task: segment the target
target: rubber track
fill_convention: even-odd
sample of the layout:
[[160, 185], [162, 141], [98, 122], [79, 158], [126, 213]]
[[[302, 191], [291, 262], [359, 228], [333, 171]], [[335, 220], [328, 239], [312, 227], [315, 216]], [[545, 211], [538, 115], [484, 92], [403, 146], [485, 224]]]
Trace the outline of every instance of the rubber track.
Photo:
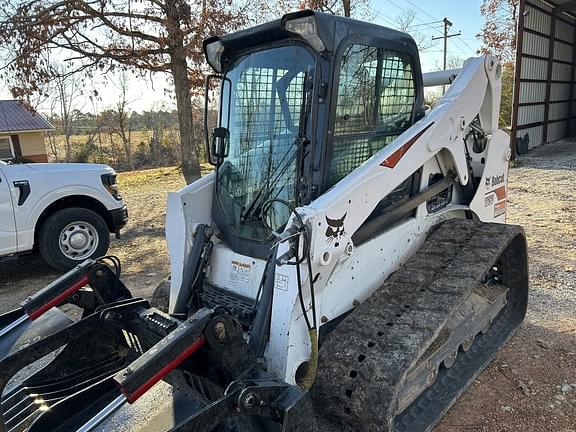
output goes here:
[[[511, 242], [519, 236], [525, 252], [524, 233], [520, 227], [500, 224], [486, 224], [467, 220], [455, 219], [443, 223], [430, 235], [421, 248], [368, 299], [345, 318], [329, 336], [321, 347], [318, 374], [312, 393], [319, 431], [427, 431], [432, 428], [479, 373], [494, 357], [498, 350], [512, 335], [524, 318], [527, 299], [527, 283], [511, 284], [506, 305], [485, 335], [478, 335], [471, 349], [466, 353], [460, 353], [453, 368], [440, 370], [434, 384], [423, 392], [406, 410], [396, 417], [397, 396], [407, 373], [417, 362], [437, 337], [449, 317], [476, 286], [484, 281], [487, 273]], [[519, 262], [512, 263], [521, 272], [528, 272], [523, 252]]]

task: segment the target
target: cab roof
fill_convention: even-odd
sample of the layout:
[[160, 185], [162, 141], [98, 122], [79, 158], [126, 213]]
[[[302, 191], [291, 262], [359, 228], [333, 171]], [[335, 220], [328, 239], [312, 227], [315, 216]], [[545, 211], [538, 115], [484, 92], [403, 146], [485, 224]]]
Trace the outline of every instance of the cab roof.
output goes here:
[[374, 24], [340, 16], [309, 10], [304, 10], [285, 15], [280, 19], [222, 36], [215, 36], [204, 40], [204, 50], [206, 54], [206, 46], [215, 41], [220, 41], [224, 48], [221, 58], [222, 69], [225, 70], [230, 60], [236, 57], [238, 53], [255, 47], [265, 45], [284, 40], [307, 41], [299, 35], [286, 30], [286, 21], [312, 16], [315, 18], [318, 35], [325, 48], [324, 52], [334, 53], [345, 38], [355, 35], [367, 38], [389, 41], [402, 45], [405, 50], [418, 57], [418, 50], [415, 42], [411, 36], [402, 32]]

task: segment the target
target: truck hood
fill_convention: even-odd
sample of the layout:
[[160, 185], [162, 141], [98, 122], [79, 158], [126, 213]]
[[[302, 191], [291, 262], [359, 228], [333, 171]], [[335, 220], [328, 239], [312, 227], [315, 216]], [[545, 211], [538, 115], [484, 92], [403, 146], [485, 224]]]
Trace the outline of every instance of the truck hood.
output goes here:
[[67, 173], [90, 172], [114, 173], [114, 170], [109, 166], [102, 164], [76, 163], [34, 163], [21, 165], [27, 168], [34, 172], [57, 173]]

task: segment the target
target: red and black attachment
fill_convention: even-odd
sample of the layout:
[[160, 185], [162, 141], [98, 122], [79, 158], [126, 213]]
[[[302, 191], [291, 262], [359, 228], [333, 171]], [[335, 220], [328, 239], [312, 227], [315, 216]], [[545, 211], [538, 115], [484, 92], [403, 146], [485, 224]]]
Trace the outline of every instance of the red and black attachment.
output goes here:
[[89, 283], [87, 275], [88, 270], [94, 263], [92, 259], [84, 262], [58, 279], [51, 283], [43, 289], [29, 298], [21, 304], [21, 309], [0, 316], [0, 324], [3, 326], [0, 329], [0, 338], [8, 334], [24, 323], [29, 320], [33, 321], [40, 317], [51, 308], [59, 305], [83, 287]]
[[[0, 393], [4, 393], [0, 423], [0, 432], [43, 432], [107, 430], [115, 412], [127, 403], [137, 407], [139, 399], [162, 379], [172, 384], [179, 374], [200, 374], [206, 376], [209, 368], [214, 367], [222, 374], [228, 374], [226, 389], [222, 395], [204, 406], [178, 413], [175, 402], [173, 424], [162, 430], [179, 431], [207, 431], [232, 418], [257, 417], [262, 421], [282, 424], [285, 431], [300, 430], [303, 409], [307, 406], [306, 392], [282, 382], [269, 379], [264, 371], [258, 369], [243, 338], [240, 324], [223, 310], [201, 309], [183, 323], [149, 306], [146, 300], [129, 298], [106, 306], [61, 331], [0, 360]], [[65, 348], [48, 366], [24, 382], [21, 387], [6, 393], [3, 388], [24, 364], [30, 364], [61, 348]], [[22, 397], [28, 389], [33, 389], [30, 397]], [[21, 425], [21, 419], [26, 419], [27, 424]]]
[[[201, 309], [189, 319], [181, 323], [123, 369], [76, 394], [39, 416], [29, 429], [30, 432], [40, 431], [69, 430], [86, 432], [94, 429], [111, 415], [125, 403], [134, 403], [152, 387], [187, 360], [207, 343], [204, 332], [214, 312], [209, 309]], [[114, 313], [126, 314], [126, 309], [121, 307], [117, 310], [104, 310], [101, 315], [102, 321], [106, 322], [107, 314]], [[142, 309], [137, 314], [142, 315]], [[77, 415], [71, 416], [71, 411]]]
[[128, 402], [133, 403], [154, 385], [164, 378], [173, 370], [179, 366], [206, 343], [204, 331], [213, 313], [211, 309], [201, 309], [190, 318], [179, 325], [171, 332], [136, 360], [127, 368], [116, 375], [113, 379]]
[[[169, 384], [155, 387], [149, 396], [153, 398], [157, 392], [172, 389], [175, 399], [166, 398], [171, 425], [157, 430], [178, 431], [210, 431], [223, 422], [235, 418], [240, 423], [252, 417], [271, 424], [283, 424], [282, 431], [299, 430], [300, 414], [305, 407], [306, 393], [298, 388], [270, 378], [258, 365], [255, 354], [246, 341], [242, 324], [223, 307], [200, 308], [185, 321], [151, 307], [146, 300], [133, 298], [119, 279], [119, 264], [110, 266], [98, 261], [84, 264], [51, 284], [23, 304], [21, 309], [0, 317], [6, 321], [23, 317], [25, 323], [9, 331], [0, 341], [0, 432], [44, 432], [108, 430], [110, 421], [126, 412], [142, 412], [143, 417], [147, 415], [146, 398], [139, 399], [161, 380]], [[25, 367], [38, 364], [48, 356], [53, 359], [45, 366], [31, 367], [35, 372], [14, 388], [6, 388], [9, 382]], [[80, 306], [83, 310], [82, 319], [74, 321], [56, 308], [66, 302]], [[198, 383], [202, 387], [222, 390], [211, 395], [201, 393], [202, 405], [193, 405]], [[113, 414], [128, 402], [120, 414]]]
[[295, 386], [291, 386], [280, 380], [267, 379], [263, 371], [251, 370], [253, 378], [235, 381], [230, 384], [222, 397], [197, 412], [168, 431], [171, 432], [210, 432], [226, 421], [230, 422], [242, 417], [244, 421], [240, 424], [246, 425], [246, 419], [251, 419], [265, 430], [275, 430], [285, 432], [298, 432], [312, 430], [316, 430], [315, 417], [310, 399], [309, 393]]
[[[35, 321], [53, 308], [68, 302], [76, 304], [84, 309], [84, 316], [89, 315], [99, 306], [123, 299], [132, 297], [130, 293], [119, 279], [119, 266], [117, 259], [113, 257], [106, 257], [96, 261], [88, 260], [79, 265], [24, 301], [19, 309], [0, 315], [0, 345], [2, 345], [2, 338], [6, 337], [12, 341], [16, 335], [10, 333], [18, 333], [18, 329], [31, 321]], [[107, 261], [113, 262], [114, 268], [107, 265]], [[89, 285], [91, 289], [83, 289]]]

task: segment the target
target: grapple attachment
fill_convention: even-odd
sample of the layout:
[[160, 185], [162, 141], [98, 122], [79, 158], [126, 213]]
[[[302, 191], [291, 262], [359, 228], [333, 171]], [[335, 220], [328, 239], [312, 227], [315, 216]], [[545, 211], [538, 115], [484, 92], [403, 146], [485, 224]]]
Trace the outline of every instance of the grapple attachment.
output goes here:
[[[309, 407], [306, 393], [281, 381], [271, 380], [263, 370], [255, 368], [256, 363], [244, 339], [242, 326], [224, 310], [200, 308], [183, 321], [151, 307], [146, 300], [132, 298], [113, 270], [102, 262], [89, 262], [68, 273], [25, 302], [21, 309], [1, 316], [0, 322], [4, 325], [0, 342], [0, 385], [1, 403], [0, 432], [115, 431], [210, 431], [220, 425], [251, 424], [248, 430], [301, 430], [301, 418], [313, 418], [294, 414]], [[74, 321], [56, 307], [66, 302], [82, 307], [82, 318]]]

